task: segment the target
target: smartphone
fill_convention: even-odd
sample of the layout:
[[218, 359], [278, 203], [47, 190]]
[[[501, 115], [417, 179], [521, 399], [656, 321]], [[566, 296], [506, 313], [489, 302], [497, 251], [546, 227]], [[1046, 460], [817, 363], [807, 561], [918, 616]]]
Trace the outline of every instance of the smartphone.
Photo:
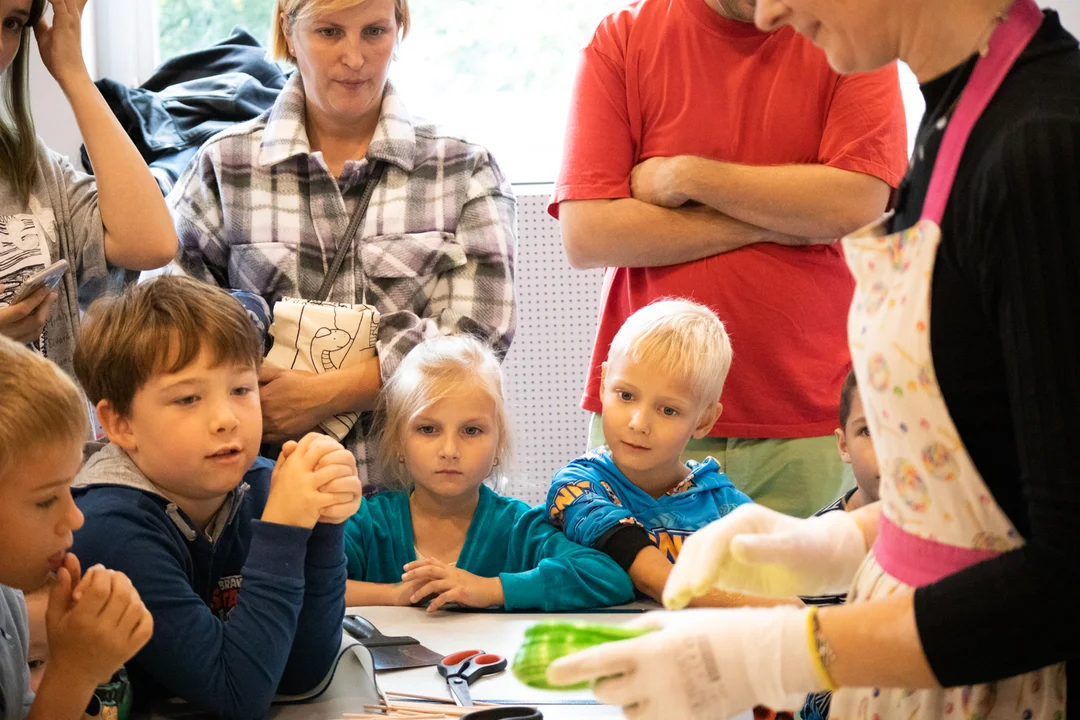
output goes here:
[[69, 266], [67, 260], [61, 259], [29, 277], [16, 291], [11, 301], [12, 306], [26, 299], [43, 287], [53, 290], [59, 285]]

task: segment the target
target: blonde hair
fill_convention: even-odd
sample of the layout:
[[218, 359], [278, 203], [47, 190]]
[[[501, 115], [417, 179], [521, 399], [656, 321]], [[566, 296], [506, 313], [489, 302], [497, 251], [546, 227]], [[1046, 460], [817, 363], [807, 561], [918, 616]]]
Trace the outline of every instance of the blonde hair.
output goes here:
[[95, 406], [103, 399], [108, 400], [120, 415], [128, 415], [135, 394], [155, 372], [178, 372], [197, 358], [204, 345], [211, 351], [217, 363], [247, 364], [257, 369], [262, 362], [263, 346], [255, 326], [240, 303], [224, 290], [188, 277], [164, 275], [141, 284], [129, 285], [117, 296], [103, 297], [92, 304], [82, 322], [74, 356], [75, 374]]
[[[332, 12], [353, 7], [366, 0], [276, 0], [274, 4], [270, 42], [269, 57], [276, 61], [284, 60], [292, 64], [296, 64], [296, 58], [290, 53], [281, 19], [283, 15], [287, 18], [290, 28], [295, 27], [296, 23], [317, 11]], [[408, 0], [395, 0], [395, 16], [399, 31], [399, 38], [403, 40], [409, 32], [411, 21]]]
[[509, 459], [511, 448], [509, 422], [503, 390], [503, 378], [498, 359], [492, 350], [470, 335], [434, 336], [421, 343], [408, 353], [381, 391], [378, 412], [377, 464], [381, 486], [391, 489], [409, 490], [413, 483], [404, 464], [397, 459], [404, 451], [405, 436], [413, 419], [462, 385], [478, 382], [495, 403], [498, 438], [496, 456], [499, 462], [490, 475], [497, 486], [503, 480], [502, 471]]
[[687, 379], [698, 396], [713, 402], [718, 401], [732, 362], [733, 352], [728, 335], [723, 324], [712, 310], [705, 306], [688, 300], [665, 298], [654, 302], [635, 312], [625, 321], [610, 345], [608, 360], [618, 357], [625, 357], [653, 368], [668, 375]]
[[7, 473], [32, 451], [63, 442], [79, 444], [90, 437], [89, 409], [75, 383], [56, 365], [6, 337], [0, 336], [0, 413], [0, 476]]

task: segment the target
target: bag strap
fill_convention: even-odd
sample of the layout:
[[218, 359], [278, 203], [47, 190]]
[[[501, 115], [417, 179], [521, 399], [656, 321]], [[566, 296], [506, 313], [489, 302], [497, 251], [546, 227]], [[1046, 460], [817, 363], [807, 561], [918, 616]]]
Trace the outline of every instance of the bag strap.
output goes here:
[[344, 260], [346, 254], [352, 246], [360, 225], [365, 216], [375, 189], [385, 172], [386, 162], [381, 160], [375, 160], [367, 183], [359, 203], [350, 220], [347, 230], [338, 243], [337, 249], [331, 265], [317, 294], [317, 300], [323, 302], [327, 301]]

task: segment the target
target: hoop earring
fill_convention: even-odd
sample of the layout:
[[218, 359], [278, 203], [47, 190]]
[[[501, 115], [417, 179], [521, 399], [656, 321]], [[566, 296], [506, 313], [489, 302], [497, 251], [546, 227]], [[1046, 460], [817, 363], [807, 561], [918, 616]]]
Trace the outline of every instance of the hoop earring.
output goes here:
[[496, 467], [498, 467], [500, 463], [500, 460], [497, 456], [494, 460], [493, 464], [493, 468]]

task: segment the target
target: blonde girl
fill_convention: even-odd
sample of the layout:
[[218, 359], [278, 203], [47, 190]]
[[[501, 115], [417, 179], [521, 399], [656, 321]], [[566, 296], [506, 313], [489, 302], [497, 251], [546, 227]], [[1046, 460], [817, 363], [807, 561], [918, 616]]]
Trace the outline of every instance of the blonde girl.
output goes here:
[[632, 588], [627, 575], [607, 556], [571, 542], [548, 522], [544, 507], [531, 508], [522, 501], [501, 496], [488, 486], [498, 481], [509, 455], [510, 439], [500, 366], [493, 352], [469, 335], [430, 338], [409, 353], [384, 389], [381, 401], [382, 428], [378, 450], [378, 464], [383, 484], [392, 488], [367, 500], [347, 524], [345, 541], [349, 575], [345, 599], [349, 605], [407, 605], [425, 602], [432, 613], [451, 601], [463, 606], [554, 611], [604, 606], [632, 600]]

